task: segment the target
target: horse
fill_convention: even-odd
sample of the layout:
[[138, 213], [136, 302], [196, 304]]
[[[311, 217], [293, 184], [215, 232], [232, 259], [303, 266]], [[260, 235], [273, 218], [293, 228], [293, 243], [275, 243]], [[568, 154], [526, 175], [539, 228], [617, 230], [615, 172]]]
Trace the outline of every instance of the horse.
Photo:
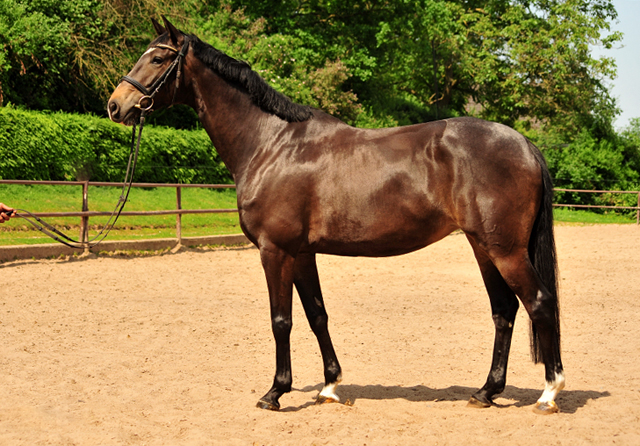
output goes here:
[[260, 409], [279, 410], [281, 397], [292, 389], [290, 346], [293, 286], [295, 286], [322, 355], [325, 382], [316, 402], [340, 402], [336, 389], [343, 376], [328, 330], [328, 318], [323, 299], [316, 262], [316, 254], [380, 257], [400, 255], [421, 249], [460, 229], [471, 245], [490, 299], [495, 335], [491, 368], [484, 386], [471, 395], [468, 406], [483, 408], [493, 405], [493, 397], [504, 391], [514, 320], [521, 301], [529, 316], [532, 361], [545, 363], [545, 388], [532, 410], [546, 415], [560, 411], [555, 399], [566, 383], [561, 358], [556, 252], [553, 232], [552, 179], [542, 154], [525, 136], [504, 125], [470, 117], [453, 118], [413, 125], [378, 129], [357, 129], [317, 109], [297, 104], [268, 85], [246, 62], [236, 60], [190, 34], [185, 34], [163, 17], [163, 25], [152, 19], [157, 36], [113, 92], [106, 107], [111, 121], [132, 126], [143, 113], [177, 104], [192, 106], [236, 184], [240, 225], [247, 238], [258, 248], [268, 287], [271, 323], [276, 349], [276, 371], [271, 389], [256, 403]]

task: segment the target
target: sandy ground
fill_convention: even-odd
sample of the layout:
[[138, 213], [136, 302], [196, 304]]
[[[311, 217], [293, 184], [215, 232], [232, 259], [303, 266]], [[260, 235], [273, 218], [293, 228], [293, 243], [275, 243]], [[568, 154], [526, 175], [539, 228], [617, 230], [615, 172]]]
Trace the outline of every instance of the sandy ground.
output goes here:
[[562, 413], [550, 416], [535, 415], [531, 410], [544, 385], [543, 367], [529, 362], [528, 323], [523, 309], [517, 317], [506, 390], [491, 409], [466, 408], [468, 397], [483, 384], [490, 365], [493, 331], [488, 300], [470, 248], [463, 235], [455, 235], [412, 255], [383, 259], [319, 257], [319, 269], [330, 319], [330, 329], [345, 377], [337, 393], [350, 404], [313, 405], [323, 379], [320, 354], [296, 296], [292, 342], [294, 392], [281, 397], [281, 412], [262, 411], [253, 406], [271, 384], [275, 365], [274, 343], [271, 336], [266, 287], [257, 252], [254, 248], [192, 251], [145, 258], [98, 258], [79, 260], [18, 261], [0, 265], [2, 296], [0, 300], [0, 445], [290, 445], [526, 445], [640, 445], [640, 227], [628, 226], [559, 226], [556, 231], [561, 272], [563, 351], [568, 385], [558, 399]]

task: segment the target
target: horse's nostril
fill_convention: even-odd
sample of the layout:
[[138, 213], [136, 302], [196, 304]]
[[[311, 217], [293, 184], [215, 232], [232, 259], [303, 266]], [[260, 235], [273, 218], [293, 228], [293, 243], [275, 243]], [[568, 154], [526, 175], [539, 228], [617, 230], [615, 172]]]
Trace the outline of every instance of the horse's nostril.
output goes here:
[[120, 118], [119, 117], [119, 107], [116, 101], [110, 101], [108, 105], [108, 109], [109, 115], [112, 120]]

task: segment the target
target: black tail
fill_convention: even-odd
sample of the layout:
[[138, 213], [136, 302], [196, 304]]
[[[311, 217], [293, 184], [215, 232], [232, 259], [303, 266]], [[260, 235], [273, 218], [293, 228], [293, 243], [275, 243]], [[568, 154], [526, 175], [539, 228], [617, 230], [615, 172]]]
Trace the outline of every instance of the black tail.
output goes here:
[[[552, 205], [553, 191], [553, 183], [546, 162], [542, 154], [536, 146], [529, 142], [530, 147], [540, 165], [543, 183], [543, 192], [542, 199], [529, 242], [529, 255], [541, 281], [553, 299], [552, 304], [554, 315], [554, 320], [558, 336], [558, 342], [560, 342], [560, 323], [558, 293], [558, 273], [556, 251], [553, 224], [553, 209]], [[542, 362], [542, 356], [538, 336], [535, 326], [531, 323], [530, 328], [531, 353], [532, 359], [535, 363]]]

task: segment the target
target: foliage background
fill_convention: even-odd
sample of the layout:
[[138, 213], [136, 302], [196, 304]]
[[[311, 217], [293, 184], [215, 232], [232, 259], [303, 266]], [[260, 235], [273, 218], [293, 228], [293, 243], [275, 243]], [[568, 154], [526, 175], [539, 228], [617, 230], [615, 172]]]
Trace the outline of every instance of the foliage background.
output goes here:
[[[204, 0], [0, 0], [0, 106], [14, 105], [11, 113], [0, 114], [3, 176], [32, 175], [69, 178], [80, 175], [111, 179], [115, 162], [103, 166], [109, 151], [118, 152], [102, 142], [111, 137], [119, 144], [118, 131], [90, 119], [94, 128], [106, 129], [102, 139], [92, 141], [88, 135], [81, 145], [94, 148], [89, 152], [68, 148], [52, 150], [60, 128], [67, 126], [82, 134], [78, 116], [72, 115], [64, 125], [62, 115], [48, 114], [41, 119], [18, 119], [18, 109], [88, 114], [103, 117], [108, 95], [154, 37], [148, 18], [165, 14], [183, 30], [196, 35], [234, 57], [248, 61], [270, 84], [296, 101], [323, 109], [351, 124], [362, 127], [402, 125], [455, 116], [470, 115], [505, 123], [524, 133], [543, 149], [557, 184], [562, 187], [613, 189], [640, 189], [640, 122], [635, 119], [627, 129], [615, 130], [612, 124], [618, 110], [607, 86], [615, 77], [615, 64], [610, 58], [593, 58], [589, 46], [601, 45], [609, 48], [619, 44], [622, 36], [611, 28], [618, 15], [610, 0]], [[151, 124], [197, 130], [199, 125], [192, 110], [178, 107], [152, 114]], [[163, 163], [183, 172], [171, 174], [182, 181], [204, 181], [208, 174], [191, 171], [180, 164], [181, 155], [159, 155], [155, 148], [152, 163]], [[200, 152], [211, 147], [196, 137], [190, 143], [184, 135], [184, 150], [199, 154], [194, 159], [206, 159]], [[26, 135], [33, 134], [31, 162], [18, 144], [27, 140]], [[43, 159], [57, 164], [45, 173]], [[203, 170], [210, 170], [211, 160], [204, 160]], [[596, 200], [565, 195], [562, 199]], [[149, 177], [166, 178], [157, 171]], [[201, 147], [187, 149], [193, 142]], [[36, 121], [44, 124], [38, 131]]]

